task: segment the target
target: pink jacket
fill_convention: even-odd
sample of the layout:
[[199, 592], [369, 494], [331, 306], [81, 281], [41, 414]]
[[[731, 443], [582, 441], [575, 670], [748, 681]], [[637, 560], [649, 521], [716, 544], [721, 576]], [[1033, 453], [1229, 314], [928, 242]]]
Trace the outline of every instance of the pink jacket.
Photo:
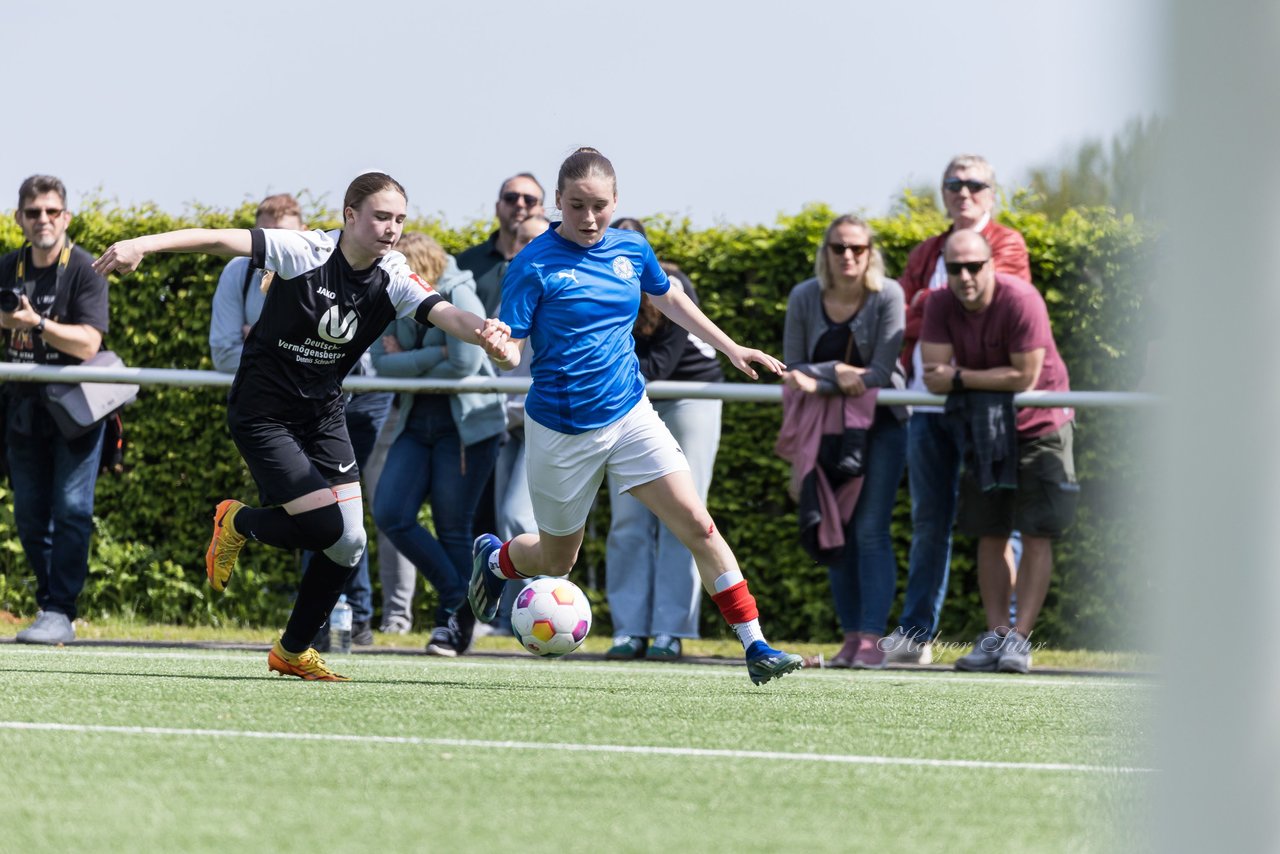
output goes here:
[[[863, 481], [862, 476], [852, 477], [834, 490], [817, 460], [823, 435], [843, 435], [846, 430], [869, 430], [874, 420], [879, 389], [871, 388], [859, 396], [812, 394], [789, 388], [783, 388], [783, 421], [774, 452], [792, 465], [791, 494], [800, 502], [799, 513], [803, 540], [805, 531], [817, 517], [817, 548], [823, 551], [842, 549], [845, 543], [844, 530], [854, 511]], [[805, 480], [813, 478], [814, 491], [804, 489]], [[812, 494], [817, 506], [809, 506]]]

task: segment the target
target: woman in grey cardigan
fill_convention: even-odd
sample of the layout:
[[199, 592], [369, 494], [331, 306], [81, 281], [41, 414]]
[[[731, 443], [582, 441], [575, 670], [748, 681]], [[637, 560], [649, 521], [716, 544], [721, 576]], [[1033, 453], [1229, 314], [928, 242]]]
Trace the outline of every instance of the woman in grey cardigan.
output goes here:
[[[427, 653], [452, 657], [467, 651], [475, 623], [465, 596], [471, 569], [471, 528], [475, 511], [495, 462], [506, 424], [503, 397], [499, 393], [423, 394], [401, 394], [397, 427], [379, 480], [373, 506], [376, 525], [435, 588], [440, 596]], [[480, 346], [446, 339], [442, 330], [424, 327], [409, 318], [395, 321], [371, 348], [374, 365], [380, 376], [454, 379], [470, 376], [495, 376], [493, 365]], [[444, 298], [456, 306], [483, 310], [471, 273], [458, 269], [455, 259], [424, 234], [404, 234], [397, 246], [413, 269], [429, 281]], [[426, 500], [430, 500], [435, 537], [417, 522], [419, 510]]]
[[[827, 228], [815, 262], [815, 278], [799, 283], [790, 294], [785, 324], [784, 357], [789, 369], [783, 378], [788, 386], [810, 394], [862, 395], [869, 388], [904, 388], [905, 378], [899, 359], [905, 323], [903, 293], [897, 282], [884, 276], [884, 265], [868, 224], [858, 217], [844, 214]], [[868, 435], [863, 484], [853, 516], [845, 529], [845, 549], [828, 567], [835, 608], [844, 634], [844, 644], [829, 666], [879, 669], [886, 663], [878, 642], [884, 633], [895, 590], [897, 571], [890, 530], [892, 512], [905, 466], [907, 409], [901, 406], [880, 406]]]

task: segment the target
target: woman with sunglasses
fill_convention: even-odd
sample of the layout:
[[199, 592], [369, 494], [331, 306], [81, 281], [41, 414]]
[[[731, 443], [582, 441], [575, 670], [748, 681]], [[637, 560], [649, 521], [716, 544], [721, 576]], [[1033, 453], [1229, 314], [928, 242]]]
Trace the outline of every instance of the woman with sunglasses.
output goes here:
[[358, 468], [346, 428], [341, 383], [357, 360], [395, 319], [410, 316], [497, 356], [505, 352], [507, 327], [455, 307], [409, 269], [393, 247], [400, 238], [406, 216], [407, 194], [401, 185], [385, 173], [370, 172], [355, 178], [344, 195], [343, 230], [326, 233], [268, 229], [185, 229], [115, 242], [93, 265], [100, 274], [134, 272], [146, 255], [156, 252], [198, 252], [226, 256], [244, 256], [276, 278], [246, 343], [229, 398], [227, 425], [258, 487], [265, 507], [254, 508], [231, 498], [218, 503], [205, 564], [209, 583], [217, 591], [225, 590], [242, 547], [249, 538], [275, 547], [316, 551], [300, 583], [298, 595], [283, 635], [268, 654], [269, 670], [310, 680], [347, 681], [330, 669], [311, 646], [364, 550], [363, 506]]
[[780, 375], [784, 366], [768, 353], [738, 345], [704, 315], [681, 289], [673, 288], [647, 241], [638, 233], [608, 227], [617, 204], [616, 174], [610, 161], [593, 148], [580, 148], [562, 163], [556, 186], [556, 204], [564, 216], [514, 258], [503, 281], [500, 316], [512, 331], [502, 368], [520, 364], [526, 339], [532, 344], [531, 385], [525, 405], [528, 481], [539, 534], [522, 534], [505, 543], [490, 533], [476, 539], [469, 596], [478, 620], [493, 620], [505, 580], [543, 575], [566, 576], [577, 559], [590, 506], [605, 475], [651, 510], [693, 554], [704, 586], [744, 646], [748, 675], [758, 685], [803, 666], [801, 657], [770, 648], [761, 630], [755, 601], [733, 554], [701, 500], [678, 444], [647, 398], [632, 336], [643, 291], [665, 316], [725, 354], [736, 368], [755, 379], [754, 363]]
[[[870, 388], [904, 388], [906, 379], [899, 360], [904, 324], [903, 293], [897, 282], [884, 276], [884, 263], [868, 224], [855, 215], [843, 215], [830, 224], [817, 251], [814, 277], [798, 284], [790, 294], [785, 323], [784, 354], [789, 370], [783, 375], [786, 386], [806, 394], [861, 396]], [[886, 663], [878, 643], [885, 629], [896, 586], [896, 564], [890, 530], [892, 513], [906, 461], [906, 406], [877, 406], [867, 437], [862, 484], [854, 512], [844, 528], [845, 546], [829, 564], [829, 580], [845, 642], [829, 666], [879, 669]]]

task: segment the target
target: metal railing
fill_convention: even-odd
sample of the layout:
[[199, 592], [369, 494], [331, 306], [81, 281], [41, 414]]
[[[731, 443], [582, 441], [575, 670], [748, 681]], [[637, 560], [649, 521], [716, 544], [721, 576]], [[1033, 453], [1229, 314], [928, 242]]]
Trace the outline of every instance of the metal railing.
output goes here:
[[[230, 387], [234, 376], [216, 371], [128, 367], [114, 368], [73, 366], [59, 367], [0, 362], [0, 381], [37, 382], [108, 382], [189, 387], [209, 386]], [[422, 393], [458, 393], [499, 392], [517, 394], [527, 392], [530, 382], [528, 377], [467, 378], [447, 380], [358, 376], [348, 378], [342, 386], [349, 391], [406, 391]], [[772, 382], [723, 383], [657, 381], [647, 384], [647, 393], [651, 399], [691, 398], [696, 399], [720, 399], [725, 401], [779, 403], [782, 396], [782, 386]], [[1026, 407], [1148, 407], [1161, 402], [1160, 396], [1151, 393], [1099, 391], [1045, 392], [1032, 391], [1018, 394], [1014, 399], [1015, 405]], [[877, 401], [885, 405], [944, 405], [945, 396], [907, 391], [881, 390]]]

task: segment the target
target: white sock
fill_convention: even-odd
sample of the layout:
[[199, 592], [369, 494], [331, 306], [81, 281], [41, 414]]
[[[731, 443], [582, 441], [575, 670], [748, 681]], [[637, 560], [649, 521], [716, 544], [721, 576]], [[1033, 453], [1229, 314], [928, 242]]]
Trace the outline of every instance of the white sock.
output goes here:
[[489, 554], [487, 569], [494, 575], [505, 580], [506, 577], [501, 568], [500, 561], [500, 554], [501, 548], [496, 548]]
[[736, 632], [745, 650], [755, 641], [766, 641], [757, 618], [744, 623], [731, 624], [732, 629]]
[[743, 581], [744, 577], [740, 570], [732, 570], [717, 577], [714, 582], [714, 586], [713, 595], [718, 594]]

